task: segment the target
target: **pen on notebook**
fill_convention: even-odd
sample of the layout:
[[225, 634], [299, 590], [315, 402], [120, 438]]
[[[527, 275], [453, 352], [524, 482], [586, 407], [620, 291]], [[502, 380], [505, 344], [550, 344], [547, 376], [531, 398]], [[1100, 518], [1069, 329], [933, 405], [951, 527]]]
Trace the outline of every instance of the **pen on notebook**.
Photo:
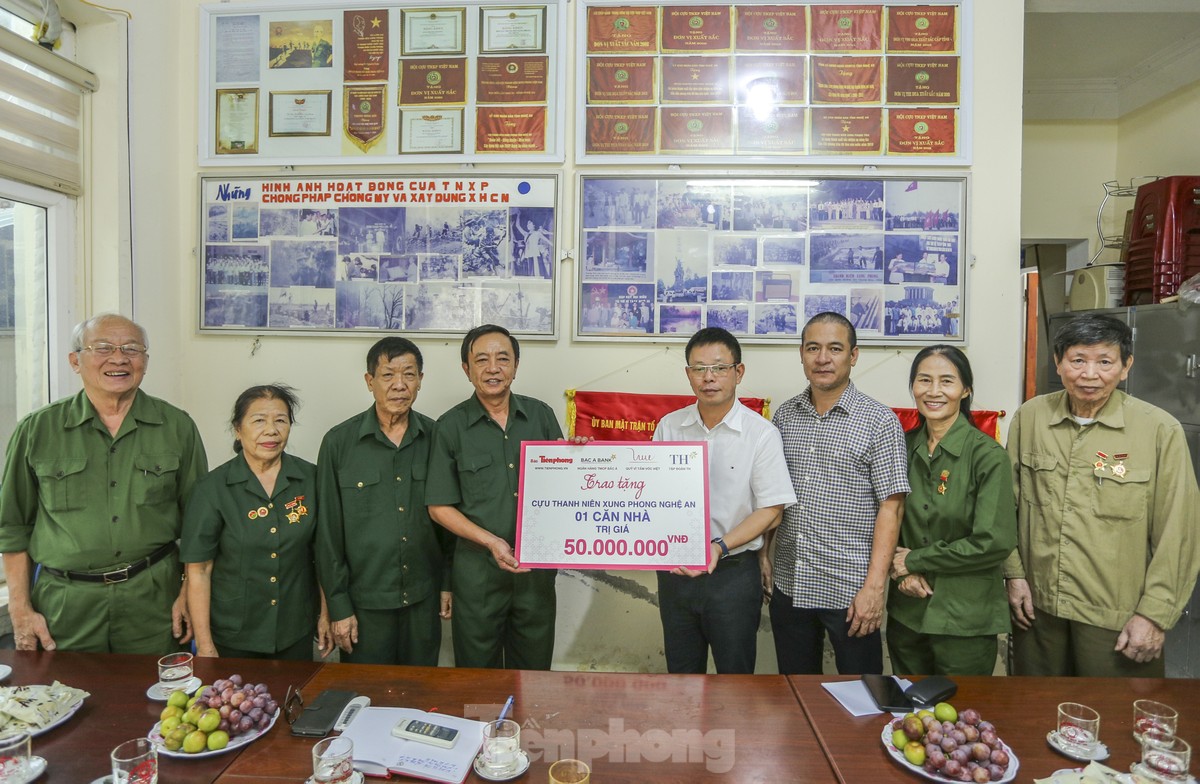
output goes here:
[[510, 695], [506, 701], [498, 717], [498, 721], [504, 720], [507, 716], [513, 704], [514, 696]]

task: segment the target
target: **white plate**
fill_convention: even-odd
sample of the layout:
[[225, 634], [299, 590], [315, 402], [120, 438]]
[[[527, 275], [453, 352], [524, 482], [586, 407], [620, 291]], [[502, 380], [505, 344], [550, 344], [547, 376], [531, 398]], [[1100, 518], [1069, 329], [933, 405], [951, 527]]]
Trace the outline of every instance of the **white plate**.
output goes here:
[[[68, 720], [82, 707], [84, 700], [80, 699], [78, 702], [68, 707], [66, 711], [44, 727], [30, 730], [31, 737], [37, 737], [50, 731]], [[0, 732], [0, 739], [13, 736], [13, 732], [6, 735]]]
[[10, 675], [12, 671], [12, 667], [4, 664], [0, 664], [0, 680], [4, 680]]
[[476, 774], [485, 779], [491, 781], [506, 781], [514, 779], [524, 774], [529, 769], [530, 761], [527, 753], [523, 750], [518, 750], [518, 765], [516, 770], [512, 774], [500, 776], [496, 776], [487, 772], [484, 766], [482, 754], [475, 757], [474, 764], [474, 770]]
[[[147, 689], [146, 696], [152, 700], [164, 702], [168, 699], [170, 692], [165, 692], [160, 688], [160, 684], [156, 683]], [[184, 683], [181, 689], [191, 696], [201, 685], [201, 678], [194, 676]], [[169, 691], [174, 691], [177, 689], [173, 689]]]
[[1108, 759], [1110, 752], [1105, 744], [1098, 742], [1093, 752], [1089, 755], [1081, 753], [1062, 743], [1057, 730], [1052, 730], [1046, 735], [1047, 742], [1054, 750], [1071, 759], [1082, 761], [1095, 761], [1099, 762]]
[[282, 710], [277, 708], [266, 730], [260, 731], [256, 729], [238, 736], [232, 737], [225, 748], [217, 750], [207, 750], [195, 753], [187, 753], [180, 750], [168, 750], [163, 744], [163, 737], [159, 731], [161, 722], [155, 724], [146, 737], [156, 746], [158, 753], [169, 757], [185, 759], [198, 759], [220, 755], [247, 745], [268, 732], [275, 724]]
[[27, 776], [24, 780], [24, 784], [28, 784], [28, 782], [32, 782], [43, 774], [47, 768], [47, 761], [43, 758], [32, 754], [29, 759], [29, 771]]
[[[893, 729], [892, 725], [893, 719], [889, 719], [881, 731], [881, 740], [886, 751], [892, 759], [910, 771], [931, 781], [948, 782], [953, 780], [944, 776], [927, 772], [923, 767], [913, 765], [904, 757], [903, 753], [895, 748], [892, 742]], [[1004, 784], [1015, 780], [1019, 766], [1019, 762], [1014, 752], [1008, 744], [1001, 741], [1001, 746], [1008, 754], [1010, 758], [1010, 763], [999, 783]]]
[[[364, 774], [360, 771], [355, 770], [350, 778], [347, 782], [347, 784], [364, 784], [365, 780]], [[310, 777], [305, 780], [305, 784], [320, 784]]]

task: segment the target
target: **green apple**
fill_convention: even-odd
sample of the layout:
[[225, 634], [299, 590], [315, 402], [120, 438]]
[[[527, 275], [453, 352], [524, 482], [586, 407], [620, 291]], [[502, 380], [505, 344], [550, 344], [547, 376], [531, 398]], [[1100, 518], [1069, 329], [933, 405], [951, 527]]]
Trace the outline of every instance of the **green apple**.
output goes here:
[[945, 722], [947, 721], [952, 723], [957, 721], [958, 717], [958, 712], [951, 704], [944, 702], [940, 702], [935, 705], [934, 712], [934, 716], [940, 721]]
[[165, 737], [181, 724], [181, 720], [177, 715], [163, 720], [160, 725], [159, 732]]
[[229, 739], [228, 733], [222, 730], [215, 730], [208, 735], [207, 744], [208, 749], [214, 751], [223, 749], [228, 745]]
[[919, 767], [924, 765], [926, 758], [926, 752], [924, 747], [919, 741], [913, 741], [908, 743], [904, 746], [903, 751], [906, 760], [911, 764]]
[[167, 700], [167, 704], [170, 706], [175, 706], [181, 708], [187, 708], [189, 699], [187, 693], [181, 690], [176, 690], [171, 692]]
[[201, 716], [206, 708], [197, 705], [193, 705], [187, 709], [183, 716], [183, 721], [189, 724], [198, 725]]
[[902, 729], [898, 729], [893, 732], [892, 739], [893, 744], [896, 749], [901, 750], [910, 742], [908, 737]]
[[201, 716], [197, 724], [198, 729], [207, 733], [216, 729], [220, 723], [221, 719], [220, 713], [216, 709], [208, 708]]
[[196, 753], [206, 750], [207, 746], [207, 734], [200, 730], [196, 730], [188, 735], [184, 738], [182, 748], [184, 752], [189, 754]]
[[183, 716], [184, 711], [181, 707], [173, 705], [168, 705], [160, 712], [160, 720], [164, 721], [170, 718], [178, 718]]

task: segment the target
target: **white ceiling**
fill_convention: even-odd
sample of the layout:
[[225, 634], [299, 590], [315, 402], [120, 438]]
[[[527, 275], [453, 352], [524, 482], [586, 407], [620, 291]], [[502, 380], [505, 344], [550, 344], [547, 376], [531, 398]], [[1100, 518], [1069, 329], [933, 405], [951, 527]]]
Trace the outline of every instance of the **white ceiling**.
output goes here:
[[1200, 0], [1026, 0], [1024, 56], [1025, 120], [1115, 119], [1200, 79]]

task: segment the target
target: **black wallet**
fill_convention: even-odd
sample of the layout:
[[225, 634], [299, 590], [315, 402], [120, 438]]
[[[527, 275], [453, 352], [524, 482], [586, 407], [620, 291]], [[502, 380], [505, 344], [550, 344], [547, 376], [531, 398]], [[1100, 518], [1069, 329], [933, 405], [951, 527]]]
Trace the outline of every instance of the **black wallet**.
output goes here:
[[351, 691], [329, 689], [323, 691], [309, 704], [305, 705], [301, 714], [291, 726], [291, 733], [298, 736], [309, 737], [324, 737], [331, 731], [345, 707], [357, 694]]
[[920, 707], [930, 706], [953, 697], [957, 688], [954, 682], [943, 676], [929, 676], [915, 683], [906, 689], [902, 689], [899, 684], [892, 676], [863, 674], [862, 680], [878, 707], [882, 710], [892, 712], [908, 712]]

